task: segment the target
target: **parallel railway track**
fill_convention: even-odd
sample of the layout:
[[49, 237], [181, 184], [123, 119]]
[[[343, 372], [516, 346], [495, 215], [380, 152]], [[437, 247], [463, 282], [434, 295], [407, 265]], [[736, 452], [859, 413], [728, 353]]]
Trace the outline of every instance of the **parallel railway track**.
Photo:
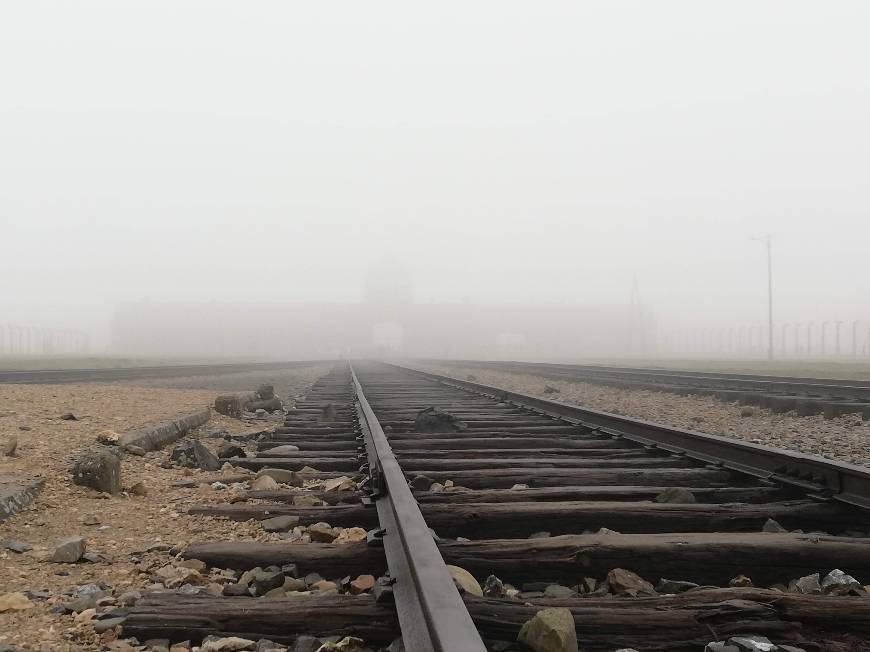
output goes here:
[[[141, 638], [197, 639], [211, 632], [292, 643], [298, 636], [358, 634], [375, 650], [401, 634], [406, 650], [519, 650], [516, 640], [522, 624], [549, 606], [569, 609], [581, 650], [702, 650], [709, 641], [755, 635], [811, 652], [870, 649], [870, 594], [847, 580], [822, 592], [801, 593], [792, 582], [800, 578], [804, 588], [836, 568], [865, 582], [870, 576], [870, 474], [867, 469], [542, 400], [474, 383], [378, 363], [355, 363], [322, 379], [274, 434], [260, 441], [258, 457], [228, 459], [237, 467], [293, 469], [307, 478], [331, 478], [354, 473], [364, 482], [358, 493], [316, 495], [330, 504], [309, 507], [292, 504], [303, 491], [291, 488], [248, 493], [253, 502], [197, 508], [195, 512], [242, 520], [294, 515], [305, 525], [321, 522], [370, 530], [366, 544], [221, 542], [190, 545], [182, 554], [219, 568], [290, 568], [300, 575], [317, 572], [344, 585], [340, 578], [366, 573], [381, 577], [373, 593], [354, 596], [329, 592], [272, 599], [157, 593], [122, 611], [124, 633]], [[420, 411], [435, 405], [465, 423], [458, 431], [417, 433], [414, 423]], [[464, 569], [484, 587], [484, 597], [456, 591], [446, 564]], [[337, 408], [328, 422], [316, 419], [328, 402]], [[269, 451], [291, 442], [300, 450], [276, 456]]]
[[726, 373], [588, 365], [518, 362], [455, 360], [448, 361], [426, 360], [422, 362], [521, 374], [532, 374], [550, 379], [597, 384], [623, 388], [712, 396], [722, 400], [763, 407], [780, 413], [793, 411], [802, 416], [821, 414], [831, 418], [847, 414], [858, 414], [870, 420], [870, 381], [838, 379]]

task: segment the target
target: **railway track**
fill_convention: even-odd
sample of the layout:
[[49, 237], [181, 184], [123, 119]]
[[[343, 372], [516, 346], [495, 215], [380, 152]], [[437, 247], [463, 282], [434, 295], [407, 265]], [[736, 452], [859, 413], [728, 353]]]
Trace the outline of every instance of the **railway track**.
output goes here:
[[444, 364], [512, 373], [531, 374], [555, 380], [590, 383], [623, 388], [712, 396], [722, 400], [766, 408], [776, 413], [794, 412], [800, 416], [823, 414], [827, 419], [849, 414], [858, 414], [870, 421], [870, 381], [837, 379], [722, 373], [660, 369], [541, 363], [460, 360], [444, 361], [427, 360], [419, 362]]
[[[157, 593], [111, 615], [123, 619], [123, 633], [144, 639], [197, 640], [209, 634], [275, 641], [305, 649], [306, 636], [360, 636], [371, 649], [400, 649], [426, 651], [518, 650], [522, 626], [549, 608], [548, 617], [571, 621], [580, 650], [703, 650], [708, 643], [743, 638], [736, 650], [870, 651], [870, 596], [858, 581], [870, 579], [870, 474], [863, 468], [639, 421], [381, 363], [355, 363], [352, 369], [341, 366], [319, 381], [276, 432], [258, 442], [258, 456], [226, 460], [239, 467], [291, 469], [307, 480], [335, 479], [354, 474], [362, 483], [356, 492], [333, 493], [285, 487], [248, 493], [246, 502], [196, 508], [193, 512], [242, 520], [292, 516], [312, 533], [325, 530], [321, 524], [369, 530], [366, 542], [348, 543], [228, 541], [194, 544], [179, 554], [219, 569], [277, 574], [303, 589], [265, 596]], [[353, 596], [352, 577], [377, 576], [374, 588]], [[423, 427], [417, 416], [434, 405], [448, 414], [428, 416], [438, 427]], [[323, 504], [299, 506], [302, 495], [315, 496]], [[299, 451], [271, 452], [290, 443]]]
[[285, 369], [322, 363], [322, 361], [291, 361], [287, 362], [172, 365], [145, 367], [70, 369], [8, 370], [0, 372], [0, 383], [17, 384], [51, 384], [105, 382], [124, 380], [154, 378], [172, 378], [194, 376], [208, 376]]

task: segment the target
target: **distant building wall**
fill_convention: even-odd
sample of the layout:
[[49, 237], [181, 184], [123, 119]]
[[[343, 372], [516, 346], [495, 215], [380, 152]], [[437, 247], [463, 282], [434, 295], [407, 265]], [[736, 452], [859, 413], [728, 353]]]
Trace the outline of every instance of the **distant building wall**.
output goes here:
[[158, 303], [145, 302], [124, 304], [117, 309], [112, 328], [112, 349], [115, 354], [221, 357], [251, 357], [297, 359], [387, 355], [456, 358], [566, 359], [625, 355], [628, 348], [655, 341], [655, 322], [646, 316], [639, 325], [636, 312], [626, 307], [555, 304], [533, 305], [406, 304], [288, 304]]

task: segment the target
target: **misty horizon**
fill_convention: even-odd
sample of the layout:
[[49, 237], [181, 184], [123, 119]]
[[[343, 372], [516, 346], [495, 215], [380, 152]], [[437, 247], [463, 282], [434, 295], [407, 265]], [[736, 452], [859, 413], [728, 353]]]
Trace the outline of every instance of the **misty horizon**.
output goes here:
[[130, 304], [356, 304], [373, 299], [366, 278], [387, 259], [404, 301], [417, 305], [560, 305], [628, 310], [640, 305], [655, 323], [653, 338], [686, 352], [690, 337], [721, 338], [723, 330], [767, 328], [766, 257], [759, 236], [772, 235], [775, 336], [814, 321], [816, 330], [785, 342], [813, 341], [816, 354], [832, 353], [835, 322], [841, 321], [842, 353], [850, 353], [854, 327], [864, 346], [870, 323], [870, 276], [865, 272], [870, 209], [867, 174], [870, 145], [870, 84], [866, 71], [870, 10], [865, 3], [739, 2], [716, 8], [685, 2], [549, 3], [540, 7], [516, 3], [303, 6], [209, 2], [153, 3], [12, 3], [0, 10], [0, 231], [3, 235], [1, 325], [85, 333], [92, 353], [112, 353], [115, 314]]

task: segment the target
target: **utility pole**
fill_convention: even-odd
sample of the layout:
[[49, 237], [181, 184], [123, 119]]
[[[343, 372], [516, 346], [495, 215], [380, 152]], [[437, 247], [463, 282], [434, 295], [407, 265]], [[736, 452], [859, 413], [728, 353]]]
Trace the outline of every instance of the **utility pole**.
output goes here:
[[774, 339], [773, 332], [773, 309], [772, 286], [772, 236], [769, 234], [754, 239], [760, 241], [766, 247], [767, 261], [768, 300], [768, 359], [773, 360], [773, 343]]

